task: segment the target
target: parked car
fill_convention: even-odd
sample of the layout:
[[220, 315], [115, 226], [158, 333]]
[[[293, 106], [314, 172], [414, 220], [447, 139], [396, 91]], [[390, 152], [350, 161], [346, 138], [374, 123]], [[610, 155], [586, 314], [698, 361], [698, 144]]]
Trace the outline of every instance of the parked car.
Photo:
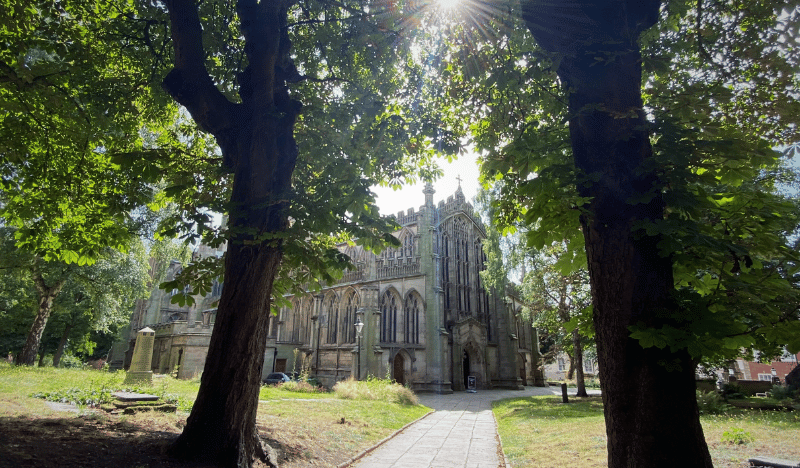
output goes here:
[[278, 384], [291, 381], [291, 379], [287, 374], [278, 372], [279, 373], [270, 373], [264, 381], [265, 384], [269, 384], [271, 385]]

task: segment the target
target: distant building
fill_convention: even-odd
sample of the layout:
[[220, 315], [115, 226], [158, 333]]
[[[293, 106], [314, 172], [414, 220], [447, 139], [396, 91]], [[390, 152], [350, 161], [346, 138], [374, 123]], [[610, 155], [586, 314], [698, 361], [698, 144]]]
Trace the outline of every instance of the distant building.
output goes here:
[[[566, 380], [570, 366], [571, 360], [567, 354], [562, 352], [557, 354], [554, 361], [544, 365], [544, 376], [547, 381], [559, 381]], [[596, 359], [585, 356], [583, 358], [583, 369], [585, 378], [592, 378], [597, 376], [599, 372]]]
[[[478, 272], [483, 271], [486, 259], [481, 243], [486, 236], [484, 227], [459, 188], [453, 196], [434, 206], [432, 186], [424, 189], [425, 203], [418, 211], [411, 209], [396, 216], [401, 228], [395, 235], [402, 245], [375, 255], [355, 246], [341, 245], [340, 249], [353, 259], [356, 268], [318, 293], [286, 298], [291, 305], [270, 318], [263, 376], [273, 371], [300, 372], [304, 366], [324, 385], [331, 386], [337, 381], [352, 377], [387, 376], [418, 391], [446, 392], [463, 390], [473, 383], [476, 388], [521, 388], [525, 385], [544, 385], [536, 330], [521, 315], [523, 305], [510, 288], [500, 294], [485, 292]], [[210, 296], [200, 300], [196, 306], [180, 308], [169, 302], [170, 293], [156, 290], [149, 300], [138, 305], [131, 322], [131, 337], [135, 338], [135, 331], [147, 325], [156, 331], [153, 367], [155, 372], [177, 372], [178, 377], [190, 377], [202, 371], [214, 317], [214, 307], [221, 289], [216, 287]], [[356, 322], [364, 324], [360, 339], [356, 333]], [[206, 251], [200, 255], [221, 255], [223, 251]], [[173, 274], [181, 268], [176, 263]]]
[[788, 354], [781, 359], [767, 363], [756, 362], [739, 359], [735, 362], [732, 375], [738, 380], [772, 381], [775, 378], [779, 379], [780, 383], [785, 383], [785, 378], [792, 370], [798, 366], [798, 360], [800, 360], [800, 353], [793, 355]]

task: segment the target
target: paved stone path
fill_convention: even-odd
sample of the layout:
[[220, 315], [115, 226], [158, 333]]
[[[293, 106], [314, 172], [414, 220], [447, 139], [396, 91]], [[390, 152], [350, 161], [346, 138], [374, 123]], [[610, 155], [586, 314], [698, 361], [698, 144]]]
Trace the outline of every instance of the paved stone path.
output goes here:
[[459, 392], [448, 395], [419, 394], [420, 402], [436, 411], [417, 421], [371, 452], [350, 465], [354, 468], [495, 468], [506, 466], [499, 443], [496, 423], [491, 410], [491, 402], [499, 399], [524, 396], [561, 394], [559, 387], [527, 387], [523, 391], [503, 390], [483, 390], [476, 393]]

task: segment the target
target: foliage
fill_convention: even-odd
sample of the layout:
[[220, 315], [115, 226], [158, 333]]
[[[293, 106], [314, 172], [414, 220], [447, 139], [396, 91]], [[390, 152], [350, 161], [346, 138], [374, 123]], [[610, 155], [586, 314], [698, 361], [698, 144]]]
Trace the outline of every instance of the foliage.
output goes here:
[[324, 392], [324, 389], [321, 389], [321, 387], [312, 385], [312, 384], [304, 380], [294, 380], [282, 383], [279, 385], [282, 389], [293, 392], [304, 393], [315, 393]]
[[741, 445], [745, 445], [754, 442], [755, 439], [751, 433], [741, 428], [730, 428], [732, 429], [723, 432], [721, 439], [722, 442], [732, 444]]
[[333, 391], [339, 398], [363, 400], [379, 400], [388, 401], [403, 405], [415, 405], [419, 404], [418, 398], [413, 391], [389, 379], [382, 379], [370, 376], [365, 380], [358, 381], [353, 379], [344, 380], [336, 383], [333, 388]]
[[704, 414], [721, 414], [730, 411], [731, 406], [726, 404], [725, 401], [719, 393], [714, 391], [708, 392], [697, 390], [696, 392], [697, 396], [698, 406], [701, 415]]
[[130, 211], [151, 199], [153, 190], [148, 184], [160, 174], [133, 171], [114, 162], [113, 158], [122, 154], [144, 157], [152, 150], [145, 136], [175, 118], [176, 107], [159, 97], [158, 76], [149, 48], [157, 30], [151, 22], [129, 20], [135, 17], [134, 3], [77, 1], [67, 3], [45, 0], [36, 3], [6, 2], [0, 13], [0, 35], [7, 46], [0, 53], [0, 114], [3, 120], [0, 132], [0, 188], [4, 202], [0, 213], [7, 224], [16, 227], [17, 245], [37, 254], [47, 261], [86, 264], [94, 262], [109, 248], [125, 250], [132, 235]]
[[729, 382], [724, 384], [721, 393], [722, 396], [726, 401], [730, 399], [736, 399], [745, 398], [745, 394], [742, 388], [738, 384]]
[[110, 346], [109, 340], [128, 319], [135, 299], [145, 296], [148, 265], [142, 244], [136, 239], [130, 242], [127, 255], [109, 249], [92, 265], [67, 264], [57, 260], [46, 262], [15, 245], [13, 240], [15, 229], [4, 228], [0, 252], [5, 268], [0, 273], [7, 288], [0, 315], [10, 326], [4, 327], [0, 340], [8, 352], [18, 353], [25, 342], [25, 338], [38, 311], [37, 305], [38, 295], [34, 287], [32, 265], [36, 264], [47, 284], [64, 279], [65, 284], [53, 302], [52, 313], [40, 343], [40, 354], [58, 353], [66, 348], [56, 349], [66, 345], [72, 353], [86, 359], [93, 355], [97, 341], [103, 341], [103, 348], [97, 351], [105, 354]]
[[798, 392], [785, 385], [774, 385], [768, 393], [768, 396], [773, 399], [780, 401], [794, 399], [798, 398]]
[[31, 395], [31, 397], [44, 399], [49, 401], [65, 403], [69, 403], [81, 406], [98, 407], [102, 404], [107, 404], [113, 401], [113, 390], [105, 387], [97, 389], [70, 388], [49, 392], [38, 392]]
[[[796, 125], [800, 115], [795, 68], [800, 61], [792, 30], [800, 12], [783, 8], [783, 2], [761, 2], [752, 10], [749, 2], [669, 2], [662, 11], [662, 19], [642, 40], [645, 76], [642, 86], [654, 154], [640, 171], [656, 173], [658, 181], [627, 202], [632, 205], [646, 203], [658, 194], [666, 201], [666, 216], [654, 222], [640, 222], [633, 227], [642, 235], [659, 236], [661, 255], [672, 259], [675, 282], [674, 298], [680, 310], [670, 312], [670, 324], [654, 328], [639, 324], [631, 331], [643, 346], [689, 351], [695, 359], [715, 360], [733, 358], [743, 348], [773, 351], [783, 345], [800, 349], [796, 275], [798, 260], [792, 240], [798, 225], [797, 203], [784, 188], [796, 186], [796, 176], [787, 161], [800, 141]], [[484, 20], [510, 26], [482, 36], [461, 25], [462, 36], [455, 36], [444, 70], [463, 70], [449, 74], [453, 96], [446, 104], [478, 110], [469, 128], [477, 149], [483, 152], [483, 172], [486, 183], [498, 181], [495, 220], [504, 234], [526, 226], [527, 246], [539, 249], [563, 242], [573, 254], [560, 261], [563, 273], [577, 271], [584, 263], [584, 241], [578, 222], [587, 201], [577, 196], [577, 188], [600, 175], [579, 173], [572, 162], [569, 135], [566, 125], [568, 93], [554, 75], [562, 57], [554, 57], [537, 46], [512, 16]], [[598, 64], [614, 58], [597, 57]]]
[[[431, 115], [434, 111], [412, 100], [421, 87], [408, 75], [420, 72], [410, 53], [410, 35], [401, 22], [414, 12], [407, 8], [389, 9], [377, 4], [367, 8], [358, 2], [335, 4], [324, 1], [308, 1], [289, 8], [287, 29], [293, 48], [293, 61], [298, 73], [286, 84], [303, 107], [293, 128], [299, 152], [292, 177], [287, 215], [292, 221], [285, 232], [265, 234], [260, 240], [282, 245], [283, 263], [274, 287], [272, 309], [281, 308], [283, 295], [319, 289], [321, 284], [334, 282], [345, 268], [352, 267], [351, 261], [336, 248], [343, 243], [357, 244], [374, 251], [398, 243], [390, 233], [398, 227], [392, 219], [380, 215], [370, 186], [414, 182], [420, 173], [437, 174], [433, 156], [442, 152], [456, 152], [459, 145], [437, 145], [440, 132]], [[229, 226], [214, 227], [208, 210], [226, 213], [236, 209], [229, 203], [231, 176], [213, 143], [206, 141], [215, 157], [183, 155], [191, 161], [170, 158], [131, 162], [135, 164], [155, 164], [174, 181], [167, 190], [176, 199], [179, 211], [165, 221], [168, 232], [217, 247], [234, 233]], [[244, 56], [244, 42], [237, 14], [225, 1], [201, 4], [201, 17], [225, 17], [224, 24], [208, 24], [205, 47], [210, 63], [208, 71], [224, 96], [233, 102], [240, 102], [235, 77], [244, 72], [248, 62], [234, 58]], [[186, 292], [172, 297], [176, 303], [191, 304], [197, 294], [209, 289], [212, 280], [222, 276], [222, 258], [195, 259], [173, 280], [165, 283], [162, 288], [184, 290], [186, 285], [192, 285]], [[150, 11], [154, 18], [161, 18], [162, 11]]]

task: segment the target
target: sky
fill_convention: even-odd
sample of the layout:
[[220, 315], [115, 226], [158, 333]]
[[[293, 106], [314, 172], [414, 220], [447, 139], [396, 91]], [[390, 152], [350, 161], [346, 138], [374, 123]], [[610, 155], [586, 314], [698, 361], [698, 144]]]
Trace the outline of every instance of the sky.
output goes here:
[[[434, 182], [434, 203], [438, 205], [439, 201], [443, 201], [455, 193], [459, 184], [457, 178], [461, 177], [461, 187], [467, 201], [472, 202], [473, 197], [477, 194], [479, 187], [479, 172], [476, 154], [464, 154], [449, 164], [445, 159], [439, 162], [444, 174], [441, 178]], [[400, 211], [406, 212], [410, 208], [414, 208], [416, 212], [424, 204], [423, 183], [418, 183], [410, 186], [405, 186], [400, 190], [394, 190], [389, 187], [373, 186], [373, 190], [377, 196], [377, 203], [382, 215], [396, 214]]]

